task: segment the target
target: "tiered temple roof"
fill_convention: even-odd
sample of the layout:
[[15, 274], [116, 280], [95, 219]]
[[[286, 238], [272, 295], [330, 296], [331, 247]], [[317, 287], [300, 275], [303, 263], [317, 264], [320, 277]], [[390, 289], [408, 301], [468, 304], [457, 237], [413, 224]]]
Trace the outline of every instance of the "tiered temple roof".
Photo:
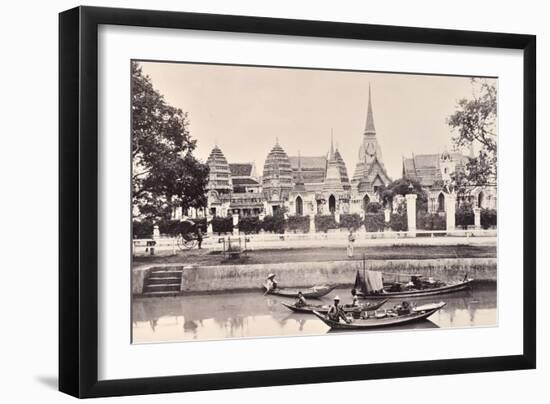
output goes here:
[[349, 190], [350, 188], [350, 183], [345, 163], [337, 147], [334, 154], [334, 158], [336, 161], [339, 169], [341, 181], [345, 190]]
[[264, 165], [262, 182], [264, 188], [277, 187], [292, 189], [293, 185], [293, 173], [290, 161], [284, 149], [279, 145], [277, 140], [276, 145], [272, 148], [267, 157]]
[[208, 165], [210, 170], [208, 183], [206, 188], [209, 190], [214, 190], [222, 192], [230, 192], [232, 189], [232, 185], [231, 174], [228, 162], [220, 148], [216, 145], [212, 150], [207, 160]]

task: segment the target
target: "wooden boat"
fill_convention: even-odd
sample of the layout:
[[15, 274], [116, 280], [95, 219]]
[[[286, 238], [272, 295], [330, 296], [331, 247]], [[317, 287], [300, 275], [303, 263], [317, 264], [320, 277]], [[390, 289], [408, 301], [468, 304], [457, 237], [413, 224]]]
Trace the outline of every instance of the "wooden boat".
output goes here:
[[408, 297], [418, 297], [438, 295], [460, 291], [471, 287], [473, 279], [466, 277], [461, 281], [447, 283], [433, 280], [429, 281], [425, 281], [422, 276], [412, 275], [409, 284], [405, 285], [398, 283], [384, 283], [382, 277], [382, 273], [377, 271], [371, 271], [363, 269], [363, 271], [358, 270], [356, 276], [355, 284], [352, 291], [358, 298], [369, 299], [403, 298]]
[[[312, 313], [314, 310], [322, 314], [326, 314], [328, 312], [330, 305], [315, 305], [297, 306], [294, 304], [288, 304], [284, 302], [280, 303], [292, 311], [298, 313]], [[375, 303], [371, 303], [361, 304], [358, 306], [342, 305], [343, 310], [347, 313], [351, 313], [364, 311], [371, 311], [378, 310], [382, 305], [386, 303], [389, 299], [385, 299]]]
[[392, 292], [385, 288], [380, 291], [376, 292], [375, 291], [366, 293], [362, 291], [356, 290], [355, 292], [358, 298], [367, 299], [385, 299], [390, 298], [413, 297], [431, 296], [460, 291], [470, 287], [474, 279], [468, 278], [468, 279], [443, 286], [431, 288], [417, 289], [410, 289]]
[[[296, 298], [300, 290], [305, 298], [319, 298], [329, 293], [336, 288], [335, 286], [323, 285], [306, 288], [279, 288], [272, 290], [266, 291], [266, 295], [267, 294], [285, 297], [289, 297]], [[262, 286], [267, 290], [266, 285]]]
[[350, 323], [346, 323], [341, 321], [334, 321], [329, 319], [323, 314], [314, 310], [313, 314], [333, 330], [357, 330], [374, 329], [402, 325], [415, 322], [422, 321], [426, 319], [445, 306], [445, 302], [440, 302], [413, 308], [408, 314], [396, 315], [387, 315], [383, 316], [379, 315], [365, 319], [356, 319]]

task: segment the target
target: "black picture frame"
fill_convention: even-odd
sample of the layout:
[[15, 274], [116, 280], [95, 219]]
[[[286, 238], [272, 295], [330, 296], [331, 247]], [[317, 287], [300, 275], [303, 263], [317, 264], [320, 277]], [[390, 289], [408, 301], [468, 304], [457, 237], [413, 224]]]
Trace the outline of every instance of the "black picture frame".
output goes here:
[[[532, 35], [463, 31], [302, 20], [109, 8], [79, 7], [60, 13], [59, 19], [59, 235], [59, 390], [77, 397], [96, 397], [314, 383], [525, 369], [536, 368], [536, 154], [536, 37]], [[497, 48], [523, 49], [524, 67], [523, 85], [524, 199], [524, 221], [523, 244], [523, 355], [474, 358], [290, 369], [98, 381], [98, 196], [98, 28], [101, 24], [316, 37]]]

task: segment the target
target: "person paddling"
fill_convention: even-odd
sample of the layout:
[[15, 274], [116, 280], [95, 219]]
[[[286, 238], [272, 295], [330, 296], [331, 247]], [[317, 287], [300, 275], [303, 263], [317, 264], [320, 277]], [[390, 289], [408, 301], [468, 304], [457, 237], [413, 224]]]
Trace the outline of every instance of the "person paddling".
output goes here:
[[308, 305], [308, 304], [302, 292], [300, 291], [299, 290], [298, 295], [295, 304], [296, 307], [303, 307]]
[[266, 293], [268, 293], [277, 289], [278, 285], [277, 281], [275, 279], [276, 274], [270, 273], [267, 278], [265, 285], [266, 291]]
[[334, 299], [334, 304], [330, 306], [330, 307], [327, 313], [327, 317], [331, 320], [334, 321], [339, 322], [340, 319], [344, 320], [347, 324], [351, 323], [351, 321], [346, 315], [343, 309], [339, 304], [341, 299], [337, 296], [335, 296]]

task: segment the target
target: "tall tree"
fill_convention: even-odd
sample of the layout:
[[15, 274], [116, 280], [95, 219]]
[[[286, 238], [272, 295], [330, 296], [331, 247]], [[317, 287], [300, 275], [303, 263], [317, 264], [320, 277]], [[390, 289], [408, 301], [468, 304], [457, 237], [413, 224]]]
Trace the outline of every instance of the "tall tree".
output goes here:
[[497, 157], [497, 90], [495, 85], [485, 80], [472, 79], [473, 94], [471, 99], [459, 99], [457, 109], [448, 119], [448, 124], [456, 134], [452, 139], [457, 149], [467, 148], [471, 150], [475, 147], [479, 149], [477, 155], [470, 156], [464, 171], [455, 173], [454, 182], [459, 191], [474, 186], [496, 185]]
[[208, 166], [199, 162], [192, 154], [197, 142], [190, 137], [188, 115], [180, 109], [167, 104], [164, 98], [153, 86], [149, 77], [143, 74], [141, 66], [136, 62], [132, 62], [132, 178], [134, 215], [153, 219], [168, 218], [175, 207], [187, 208], [192, 207], [198, 208], [206, 206], [205, 188], [208, 180]]

